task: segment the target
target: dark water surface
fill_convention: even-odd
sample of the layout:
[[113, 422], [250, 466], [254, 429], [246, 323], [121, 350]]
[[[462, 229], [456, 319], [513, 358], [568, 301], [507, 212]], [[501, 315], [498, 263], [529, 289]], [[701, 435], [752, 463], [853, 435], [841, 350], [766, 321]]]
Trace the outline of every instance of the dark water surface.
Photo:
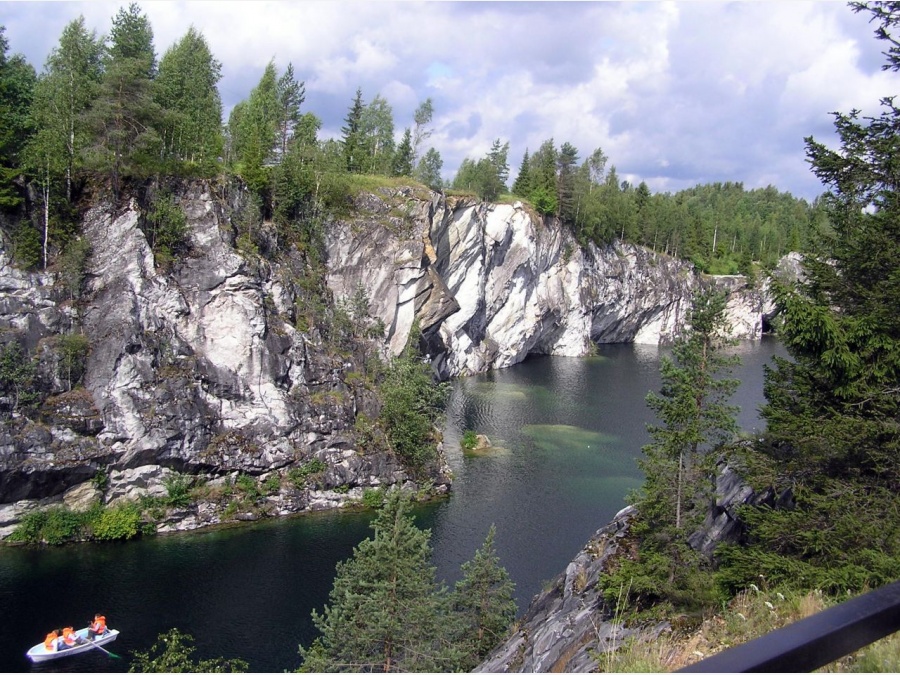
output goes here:
[[[308, 644], [315, 635], [309, 612], [325, 605], [336, 567], [370, 531], [368, 514], [319, 513], [221, 530], [162, 536], [134, 542], [69, 546], [55, 549], [0, 548], [0, 672], [41, 671], [125, 671], [132, 651], [149, 649], [158, 634], [174, 626], [195, 637], [196, 657], [243, 657], [254, 672], [279, 672], [299, 666], [298, 643]], [[459, 568], [483, 542], [491, 523], [497, 526], [497, 552], [516, 584], [520, 612], [547, 581], [562, 571], [589, 537], [625, 505], [624, 495], [642, 480], [635, 461], [649, 437], [644, 426], [653, 419], [643, 400], [648, 391], [659, 389], [658, 358], [665, 350], [641, 345], [604, 345], [596, 357], [581, 359], [555, 357], [535, 358], [512, 368], [456, 381], [448, 412], [444, 441], [455, 477], [452, 497], [417, 509], [418, 525], [431, 528], [437, 577], [452, 585], [459, 577]], [[54, 627], [85, 625], [97, 610], [123, 633], [107, 648], [124, 658], [114, 660], [99, 651], [32, 667], [23, 654]], [[756, 409], [762, 401], [762, 365], [784, 350], [772, 339], [736, 347], [744, 362], [736, 374], [743, 382], [733, 401], [742, 407], [739, 422], [748, 430], [760, 425]], [[487, 434], [496, 448], [481, 456], [462, 456], [458, 442], [465, 428]]]

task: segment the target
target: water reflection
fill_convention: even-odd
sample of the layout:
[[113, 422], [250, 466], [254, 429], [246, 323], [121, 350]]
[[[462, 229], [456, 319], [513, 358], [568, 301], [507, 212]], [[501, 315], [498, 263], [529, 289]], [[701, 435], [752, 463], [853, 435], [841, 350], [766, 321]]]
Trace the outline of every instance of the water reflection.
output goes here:
[[[512, 368], [454, 382], [444, 437], [448, 460], [456, 478], [451, 498], [415, 509], [420, 526], [431, 528], [437, 577], [452, 584], [459, 576], [459, 567], [481, 546], [491, 524], [497, 524], [497, 552], [516, 583], [520, 608], [570, 561], [590, 536], [624, 506], [625, 493], [641, 484], [636, 459], [649, 438], [645, 426], [653, 417], [643, 401], [648, 391], [659, 389], [658, 358], [667, 350], [645, 345], [604, 345], [593, 358], [537, 358]], [[248, 660], [252, 671], [277, 672], [299, 666], [298, 643], [309, 644], [315, 634], [309, 613], [325, 604], [338, 561], [346, 559], [369, 532], [370, 515], [325, 513], [219, 531], [156, 538], [122, 544], [74, 546], [51, 550], [0, 549], [0, 626], [6, 642], [0, 653], [0, 672], [29, 670], [23, 653], [52, 628], [92, 617], [101, 610], [122, 633], [113, 650], [121, 654], [148, 649], [158, 634], [174, 626], [195, 636], [198, 658], [239, 657]], [[740, 345], [742, 384], [734, 400], [742, 407], [740, 422], [746, 429], [758, 425], [757, 408], [762, 399], [762, 364], [782, 350], [772, 341]], [[127, 663], [94, 653], [41, 666], [50, 671], [108, 671], [127, 668]], [[458, 442], [467, 428], [487, 435], [505, 451], [465, 457]]]

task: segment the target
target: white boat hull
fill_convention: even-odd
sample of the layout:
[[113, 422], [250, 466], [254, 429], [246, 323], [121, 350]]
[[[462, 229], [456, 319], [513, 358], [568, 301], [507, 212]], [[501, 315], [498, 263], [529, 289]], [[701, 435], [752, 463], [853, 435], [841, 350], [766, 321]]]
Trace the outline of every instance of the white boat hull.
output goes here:
[[89, 651], [102, 651], [95, 649], [94, 645], [102, 646], [115, 640], [119, 634], [119, 630], [109, 630], [103, 635], [97, 638], [93, 641], [88, 641], [88, 628], [84, 628], [75, 632], [79, 639], [79, 644], [61, 650], [47, 651], [43, 642], [34, 646], [27, 651], [26, 655], [32, 662], [37, 663], [56, 659], [71, 656]]

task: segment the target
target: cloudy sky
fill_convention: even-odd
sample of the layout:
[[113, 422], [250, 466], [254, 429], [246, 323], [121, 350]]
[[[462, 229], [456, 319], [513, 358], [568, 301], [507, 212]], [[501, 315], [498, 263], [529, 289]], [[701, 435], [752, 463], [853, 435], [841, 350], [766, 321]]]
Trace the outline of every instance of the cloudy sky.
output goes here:
[[[881, 71], [883, 45], [873, 37], [873, 25], [840, 2], [500, 2], [251, 2], [203, 0], [171, 1], [155, 0], [139, 3], [151, 20], [159, 56], [192, 25], [203, 33], [223, 67], [220, 85], [226, 116], [233, 105], [247, 96], [272, 58], [281, 73], [290, 61], [307, 88], [305, 108], [323, 119], [323, 135], [336, 137], [358, 86], [367, 102], [380, 93], [393, 107], [398, 139], [418, 104], [429, 96], [434, 102], [433, 136], [428, 140], [443, 156], [445, 178], [451, 178], [463, 157], [481, 158], [497, 137], [510, 143], [509, 165], [514, 176], [526, 148], [534, 152], [545, 139], [574, 144], [582, 159], [601, 146], [623, 179], [647, 182], [653, 191], [672, 191], [711, 181], [742, 181], [747, 188], [774, 186], [810, 200], [823, 190], [806, 165], [803, 138], [811, 134], [823, 142], [833, 138], [830, 111], [878, 113], [879, 98], [898, 93], [898, 74]], [[0, 25], [5, 25], [11, 52], [22, 52], [39, 72], [65, 25], [80, 14], [98, 34], [105, 34], [122, 2], [0, 2]]]

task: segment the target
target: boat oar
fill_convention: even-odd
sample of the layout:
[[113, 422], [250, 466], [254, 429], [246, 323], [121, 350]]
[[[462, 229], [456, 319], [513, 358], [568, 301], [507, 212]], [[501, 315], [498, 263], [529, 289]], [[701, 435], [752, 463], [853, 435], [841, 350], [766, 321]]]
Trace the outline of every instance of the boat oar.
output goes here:
[[107, 650], [101, 646], [89, 640], [85, 640], [84, 638], [79, 638], [79, 643], [88, 644], [92, 647], [100, 650], [105, 653], [112, 658], [117, 659], [121, 659], [122, 657], [118, 655]]

